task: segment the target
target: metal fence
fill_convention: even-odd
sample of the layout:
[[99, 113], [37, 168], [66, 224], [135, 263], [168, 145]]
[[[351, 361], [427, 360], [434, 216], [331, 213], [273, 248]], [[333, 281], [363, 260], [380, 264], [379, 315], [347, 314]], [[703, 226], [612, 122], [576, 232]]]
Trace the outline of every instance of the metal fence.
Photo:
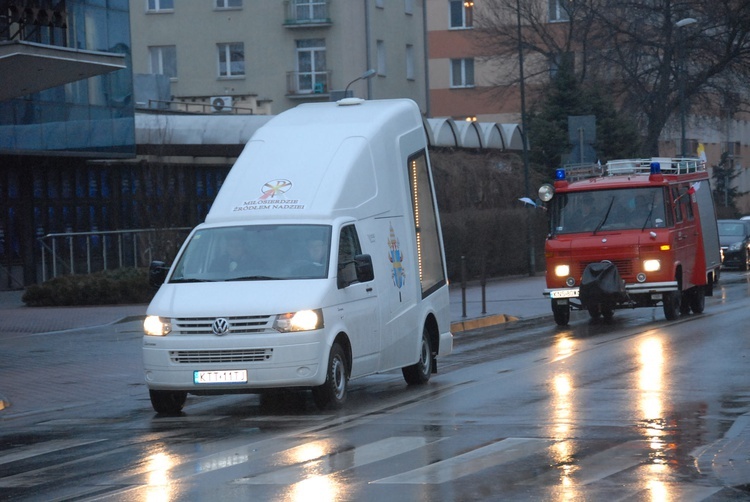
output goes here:
[[62, 275], [89, 273], [116, 268], [147, 266], [154, 259], [169, 259], [173, 257], [191, 229], [190, 227], [178, 227], [159, 229], [134, 229], [130, 230], [52, 233], [38, 238], [41, 251], [41, 269], [42, 281]]

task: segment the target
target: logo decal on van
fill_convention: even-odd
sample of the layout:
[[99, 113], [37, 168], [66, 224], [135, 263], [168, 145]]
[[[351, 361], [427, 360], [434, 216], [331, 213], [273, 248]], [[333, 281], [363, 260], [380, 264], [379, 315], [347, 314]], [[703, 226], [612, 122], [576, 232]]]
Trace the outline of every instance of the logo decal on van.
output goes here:
[[392, 274], [393, 281], [395, 286], [400, 289], [404, 285], [405, 273], [403, 266], [403, 256], [399, 246], [399, 242], [395, 235], [394, 229], [390, 225], [390, 234], [388, 239], [389, 251], [389, 260], [392, 264], [393, 269]]
[[285, 210], [304, 209], [306, 206], [296, 199], [287, 199], [282, 196], [292, 188], [292, 181], [284, 179], [276, 179], [267, 182], [260, 188], [261, 194], [257, 199], [246, 200], [233, 208], [233, 212], [244, 211], [273, 209], [280, 210]]
[[281, 195], [287, 192], [292, 186], [292, 182], [288, 180], [282, 179], [278, 179], [280, 180], [275, 180], [265, 183], [261, 189], [262, 195], [259, 200], [264, 200], [278, 196], [276, 195]]

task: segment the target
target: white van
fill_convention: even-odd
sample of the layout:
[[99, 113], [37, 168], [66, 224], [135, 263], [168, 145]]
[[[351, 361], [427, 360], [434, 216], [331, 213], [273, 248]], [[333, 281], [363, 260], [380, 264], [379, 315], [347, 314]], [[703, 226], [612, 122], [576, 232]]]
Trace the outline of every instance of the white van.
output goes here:
[[447, 277], [439, 218], [421, 116], [416, 103], [405, 99], [372, 101], [350, 98], [334, 103], [304, 104], [274, 117], [251, 138], [227, 177], [204, 223], [193, 229], [168, 272], [159, 274], [159, 264], [152, 264], [152, 279], [161, 286], [149, 307], [144, 325], [143, 354], [146, 380], [154, 410], [172, 414], [183, 409], [187, 394], [259, 393], [272, 388], [310, 388], [319, 408], [337, 408], [346, 402], [348, 379], [401, 368], [408, 384], [424, 384], [436, 370], [436, 358], [452, 352]]

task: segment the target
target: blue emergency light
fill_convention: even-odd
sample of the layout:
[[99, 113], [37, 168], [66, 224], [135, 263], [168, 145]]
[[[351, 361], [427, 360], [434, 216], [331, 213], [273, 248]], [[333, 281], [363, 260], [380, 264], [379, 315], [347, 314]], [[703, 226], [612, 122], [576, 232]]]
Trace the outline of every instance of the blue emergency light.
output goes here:
[[650, 167], [650, 174], [661, 174], [660, 163], [658, 162], [651, 162]]
[[560, 168], [555, 170], [555, 179], [556, 181], [560, 180], [559, 181], [565, 180], [565, 170], [562, 168]]

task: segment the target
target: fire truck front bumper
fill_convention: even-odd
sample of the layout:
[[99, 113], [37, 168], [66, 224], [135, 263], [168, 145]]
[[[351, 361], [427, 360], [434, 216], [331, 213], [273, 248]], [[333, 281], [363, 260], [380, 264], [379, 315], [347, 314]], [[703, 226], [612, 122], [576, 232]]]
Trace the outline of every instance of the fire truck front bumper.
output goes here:
[[[660, 295], [663, 293], [678, 291], [678, 283], [675, 281], [669, 281], [667, 282], [637, 283], [631, 284], [626, 284], [625, 288], [628, 295]], [[553, 299], [578, 298], [580, 293], [578, 286], [568, 288], [548, 288], [543, 291], [544, 296]], [[652, 298], [656, 300], [660, 298]]]

